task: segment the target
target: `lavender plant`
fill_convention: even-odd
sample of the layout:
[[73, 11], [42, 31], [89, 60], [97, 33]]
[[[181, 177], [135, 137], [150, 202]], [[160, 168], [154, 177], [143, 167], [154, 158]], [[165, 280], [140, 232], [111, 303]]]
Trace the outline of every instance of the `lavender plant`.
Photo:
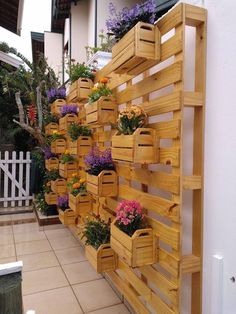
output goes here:
[[67, 114], [77, 114], [77, 106], [75, 105], [71, 105], [68, 104], [64, 105], [61, 109], [61, 116], [65, 116]]
[[115, 166], [112, 159], [111, 155], [111, 151], [112, 150], [108, 149], [102, 152], [96, 147], [90, 151], [90, 152], [84, 159], [85, 163], [88, 168], [86, 171], [90, 174], [93, 175], [97, 176], [104, 170], [115, 170]]
[[47, 92], [47, 96], [49, 103], [53, 103], [55, 100], [60, 99], [66, 99], [66, 89], [63, 87], [59, 88], [60, 89], [55, 88], [49, 89]]
[[51, 152], [51, 148], [48, 146], [44, 146], [46, 147], [42, 148], [44, 155], [44, 159], [47, 160], [53, 157], [57, 157], [57, 154]]
[[57, 205], [61, 210], [66, 211], [64, 210], [68, 209], [69, 198], [67, 193], [66, 195], [60, 196], [58, 196], [57, 201]]

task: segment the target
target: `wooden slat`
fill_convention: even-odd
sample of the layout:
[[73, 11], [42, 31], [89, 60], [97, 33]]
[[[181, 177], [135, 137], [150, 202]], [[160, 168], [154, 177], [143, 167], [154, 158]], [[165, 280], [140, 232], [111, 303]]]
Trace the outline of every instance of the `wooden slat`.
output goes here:
[[132, 100], [162, 88], [179, 81], [182, 79], [182, 61], [178, 61], [162, 70], [142, 80], [142, 81], [128, 87], [122, 91], [117, 93], [116, 98], [118, 105]]
[[203, 104], [203, 97], [202, 93], [198, 92], [189, 92], [185, 91], [184, 94], [184, 98], [183, 103], [184, 101], [184, 106], [189, 107], [195, 107], [202, 106]]
[[178, 206], [173, 202], [160, 197], [143, 192], [132, 188], [125, 185], [119, 185], [118, 192], [119, 190], [119, 196], [122, 198], [130, 200], [135, 199], [139, 201], [144, 207], [145, 208], [158, 214], [164, 217], [166, 217], [170, 219], [179, 220], [179, 213]]
[[202, 180], [201, 176], [184, 176], [183, 179], [183, 188], [185, 189], [196, 190], [201, 189], [201, 186]]
[[206, 21], [206, 9], [188, 4], [185, 4], [185, 21], [186, 25], [195, 27]]
[[172, 29], [176, 27], [182, 23], [183, 19], [183, 4], [179, 4], [179, 5], [172, 9], [169, 13], [164, 16], [159, 20], [158, 19], [157, 25], [161, 33], [161, 35], [163, 35], [170, 31]]
[[192, 255], [185, 255], [187, 256], [183, 256], [181, 262], [181, 269], [183, 274], [194, 273], [199, 272], [201, 268], [201, 261], [199, 257]]
[[179, 276], [179, 269], [180, 261], [174, 256], [172, 254], [161, 248], [158, 249], [159, 255], [159, 260], [158, 262], [163, 269], [170, 273], [173, 277], [178, 278]]
[[179, 32], [170, 38], [161, 45], [161, 61], [163, 61], [176, 54], [182, 51], [183, 47], [183, 32]]
[[180, 149], [177, 147], [161, 147], [160, 150], [160, 163], [167, 165], [171, 165], [177, 167], [179, 166], [180, 158]]
[[150, 303], [154, 309], [158, 309], [158, 312], [161, 314], [173, 314], [177, 313], [177, 312], [171, 309], [157, 294], [152, 293], [152, 298], [150, 302]]
[[179, 138], [180, 136], [181, 121], [176, 119], [177, 120], [165, 121], [159, 122], [151, 124], [149, 126], [156, 129], [157, 130], [157, 134], [160, 139], [170, 139]]

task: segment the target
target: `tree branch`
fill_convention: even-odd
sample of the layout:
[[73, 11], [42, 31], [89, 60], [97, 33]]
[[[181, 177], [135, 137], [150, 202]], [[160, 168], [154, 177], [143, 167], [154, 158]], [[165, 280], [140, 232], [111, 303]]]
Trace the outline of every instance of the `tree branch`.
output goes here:
[[20, 92], [16, 92], [15, 94], [15, 98], [19, 113], [19, 119], [21, 124], [24, 124], [25, 122], [25, 116], [23, 107], [20, 96]]

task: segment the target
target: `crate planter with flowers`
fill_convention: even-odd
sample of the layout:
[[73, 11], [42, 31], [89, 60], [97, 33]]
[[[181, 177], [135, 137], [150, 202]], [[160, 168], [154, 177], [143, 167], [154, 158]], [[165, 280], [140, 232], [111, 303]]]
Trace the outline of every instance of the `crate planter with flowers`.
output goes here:
[[45, 126], [45, 135], [52, 135], [54, 131], [58, 131], [59, 128], [58, 123], [52, 122], [50, 123]]
[[78, 80], [71, 84], [69, 91], [69, 101], [82, 101], [88, 99], [88, 97], [91, 92], [91, 88], [93, 87], [93, 83], [91, 79], [87, 78], [79, 78]]
[[56, 154], [61, 154], [65, 152], [66, 148], [66, 142], [64, 138], [60, 138], [53, 140], [51, 143], [51, 151]]
[[85, 247], [85, 253], [88, 260], [94, 268], [98, 273], [113, 271], [117, 268], [117, 256], [113, 249], [111, 248], [109, 243], [110, 235], [110, 226], [106, 223], [100, 219], [99, 220], [87, 221], [84, 228], [83, 234], [86, 238]]
[[50, 106], [50, 112], [51, 114], [56, 116], [60, 116], [62, 107], [66, 104], [66, 101], [63, 99], [58, 99], [54, 101]]
[[69, 208], [68, 201], [68, 195], [63, 195], [65, 196], [58, 196], [57, 200], [57, 204], [59, 216], [59, 220], [60, 220], [62, 224], [67, 225], [73, 225], [76, 223], [76, 219], [77, 217], [74, 211]]
[[145, 226], [144, 221], [144, 217], [142, 213], [142, 208], [140, 204], [136, 201], [122, 201], [117, 208], [117, 213], [116, 220], [112, 222], [111, 227], [111, 246], [121, 259], [125, 261], [129, 266], [134, 267], [139, 267], [154, 264], [157, 260], [157, 244], [152, 229]]
[[73, 156], [72, 156], [68, 150], [67, 150], [61, 155], [60, 159], [59, 168], [59, 172], [60, 176], [64, 178], [68, 178], [72, 177], [72, 176], [76, 171], [77, 173], [77, 166], [78, 168], [77, 162]]
[[133, 105], [129, 108], [124, 109], [119, 112], [118, 125], [118, 131], [112, 138], [112, 159], [119, 161], [125, 161], [135, 163], [142, 163], [140, 164], [149, 163], [158, 163], [158, 155], [159, 141], [155, 130], [150, 128], [146, 128], [144, 127], [147, 121], [147, 116], [141, 107]]
[[77, 110], [77, 105], [64, 105], [61, 110], [61, 114], [62, 116], [59, 120], [59, 131], [64, 134], [65, 132], [66, 134], [68, 127], [71, 126], [69, 125], [78, 121]]
[[87, 191], [97, 196], [103, 197], [106, 196], [117, 196], [117, 173], [116, 175], [114, 164], [111, 157], [111, 151], [108, 149], [102, 152], [97, 149], [98, 148], [93, 148], [89, 154], [85, 158], [85, 163], [88, 168], [86, 177], [87, 185]]
[[59, 169], [59, 159], [56, 157], [50, 157], [50, 158], [45, 160], [45, 168], [50, 171], [51, 170], [55, 170]]
[[78, 123], [73, 123], [69, 126], [68, 131], [69, 137], [70, 137], [67, 142], [68, 142], [68, 150], [69, 148], [71, 154], [73, 155], [80, 156], [84, 156], [88, 154], [91, 149], [92, 145], [92, 140], [91, 136], [92, 134], [91, 129]]
[[66, 180], [62, 178], [59, 178], [55, 180], [51, 180], [51, 189], [54, 193], [61, 194], [65, 194], [67, 191], [67, 182]]
[[115, 99], [112, 95], [112, 91], [107, 87], [108, 79], [106, 78], [102, 78], [99, 83], [95, 85], [92, 92], [89, 96], [89, 102], [85, 105], [86, 119], [86, 123], [90, 125], [104, 125], [113, 123], [116, 123], [117, 119], [117, 105]]
[[56, 205], [57, 203], [57, 194], [51, 191], [49, 192], [48, 192], [44, 194], [46, 203], [49, 205]]

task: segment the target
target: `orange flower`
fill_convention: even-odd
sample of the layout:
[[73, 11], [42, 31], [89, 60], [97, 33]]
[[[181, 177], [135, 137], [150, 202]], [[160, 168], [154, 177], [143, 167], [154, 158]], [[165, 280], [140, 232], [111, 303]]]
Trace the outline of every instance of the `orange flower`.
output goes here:
[[72, 185], [73, 189], [79, 189], [80, 187], [80, 183], [75, 183]]
[[86, 180], [83, 178], [81, 178], [79, 182], [82, 184], [85, 183]]
[[100, 81], [100, 82], [104, 84], [108, 83], [108, 78], [104, 77], [105, 78], [101, 78]]
[[77, 177], [77, 173], [73, 173], [72, 175], [73, 179], [75, 177]]

